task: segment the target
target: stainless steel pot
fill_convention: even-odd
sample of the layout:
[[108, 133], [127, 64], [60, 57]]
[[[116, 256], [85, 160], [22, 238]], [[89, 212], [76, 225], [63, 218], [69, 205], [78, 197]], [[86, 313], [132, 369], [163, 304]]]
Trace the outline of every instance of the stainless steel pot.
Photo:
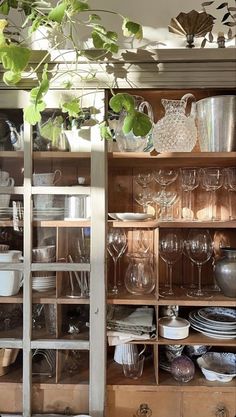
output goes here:
[[220, 96], [217, 96], [205, 98], [200, 100], [196, 103], [197, 113], [197, 123], [200, 148], [202, 152], [229, 152], [236, 151], [236, 95], [224, 95]]

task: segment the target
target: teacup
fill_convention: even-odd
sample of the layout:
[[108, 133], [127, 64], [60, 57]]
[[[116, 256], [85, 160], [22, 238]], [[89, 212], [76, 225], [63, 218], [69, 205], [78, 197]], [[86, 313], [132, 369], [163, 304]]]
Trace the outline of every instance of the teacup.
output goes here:
[[60, 170], [58, 169], [54, 171], [56, 172], [50, 173], [33, 173], [33, 185], [36, 186], [52, 186], [56, 184], [59, 180], [62, 174]]
[[15, 183], [14, 179], [11, 177], [10, 177], [8, 172], [4, 171], [1, 171], [0, 169], [0, 186], [6, 186], [13, 187]]

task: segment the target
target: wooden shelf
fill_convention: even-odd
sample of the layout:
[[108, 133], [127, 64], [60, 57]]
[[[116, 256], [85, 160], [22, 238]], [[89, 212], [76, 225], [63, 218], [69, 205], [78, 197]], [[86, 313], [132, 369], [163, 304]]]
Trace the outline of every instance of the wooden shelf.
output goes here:
[[229, 347], [234, 347], [235, 345], [235, 338], [233, 339], [219, 339], [208, 337], [199, 332], [193, 331], [195, 330], [190, 329], [190, 332], [188, 337], [184, 339], [175, 340], [171, 339], [167, 339], [159, 336], [157, 343], [161, 345], [173, 344], [192, 345], [203, 345], [222, 346]]
[[67, 228], [86, 227], [90, 227], [91, 224], [89, 220], [45, 220], [42, 220], [38, 221], [33, 221], [33, 226], [40, 227], [48, 227], [63, 228]]
[[236, 152], [183, 152], [164, 153], [158, 154], [155, 151], [150, 153], [148, 152], [125, 152], [127, 153], [119, 152], [108, 153], [108, 162], [112, 167], [119, 166], [127, 166], [125, 167], [135, 166], [139, 167], [146, 166], [147, 162], [148, 162], [149, 167], [154, 169], [157, 166], [173, 166], [177, 167], [184, 166], [189, 167], [196, 166], [200, 167], [209, 166], [228, 166], [231, 164], [235, 167]]
[[195, 228], [206, 228], [221, 229], [236, 228], [236, 221], [214, 221], [216, 222], [208, 221], [191, 221], [193, 222], [177, 220], [170, 222], [171, 221], [165, 222], [161, 222], [157, 220], [139, 221], [124, 221], [108, 220], [108, 224], [114, 227], [129, 228], [139, 228], [143, 229], [148, 228], [153, 229], [158, 228], [162, 229], [163, 228], [178, 228], [182, 229]]
[[3, 159], [10, 158], [19, 159], [23, 159], [24, 155], [24, 152], [22, 151], [0, 151], [0, 158], [5, 158]]
[[65, 159], [90, 159], [91, 157], [91, 153], [89, 152], [71, 152], [53, 151], [35, 151], [37, 152], [33, 152], [33, 160], [48, 159], [64, 160]]
[[10, 297], [4, 296], [0, 296], [0, 304], [22, 304], [23, 302], [23, 294], [21, 289], [20, 291], [17, 295], [9, 296]]
[[127, 305], [125, 304], [132, 305], [155, 305], [157, 304], [157, 300], [155, 296], [155, 294], [151, 294], [138, 296], [123, 291], [116, 296], [114, 297], [110, 297], [106, 300], [108, 304]]

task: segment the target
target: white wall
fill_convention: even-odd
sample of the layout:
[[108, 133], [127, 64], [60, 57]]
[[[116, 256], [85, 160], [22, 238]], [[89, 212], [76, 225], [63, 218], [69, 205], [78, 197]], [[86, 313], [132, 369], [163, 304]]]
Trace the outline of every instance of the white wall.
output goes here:
[[[120, 45], [127, 48], [145, 46], [152, 48], [161, 48], [186, 47], [185, 39], [168, 31], [168, 25], [172, 17], [176, 17], [181, 12], [188, 12], [194, 9], [198, 11], [202, 9], [201, 4], [203, 0], [88, 0], [88, 4], [95, 9], [105, 9], [115, 11], [129, 18], [142, 24], [145, 39], [141, 42], [135, 41], [131, 44], [130, 40], [124, 39], [120, 36]], [[224, 0], [215, 0], [213, 5], [206, 7], [207, 12], [217, 18], [216, 19], [213, 31], [216, 40], [218, 32], [222, 32], [227, 33], [228, 28], [221, 23], [221, 19], [226, 11], [226, 9], [216, 10], [216, 7], [221, 4]], [[121, 23], [121, 19], [111, 14], [98, 12], [102, 17], [102, 23], [107, 29], [116, 31], [121, 34], [119, 27]], [[90, 47], [92, 42], [88, 41], [87, 32], [80, 29], [78, 39]], [[195, 45], [199, 47], [203, 38], [195, 38]], [[229, 6], [235, 6], [235, 0], [228, 0]], [[235, 39], [225, 46], [235, 46]], [[217, 44], [207, 44], [206, 47], [217, 47]], [[13, 15], [13, 19], [19, 21], [19, 26], [21, 26], [20, 20]]]
[[[135, 21], [140, 22], [143, 26], [144, 36], [144, 40], [143, 44], [149, 44], [150, 47], [185, 47], [186, 44], [185, 39], [169, 32], [168, 30], [168, 26], [172, 17], [176, 17], [181, 12], [187, 13], [193, 9], [198, 11], [202, 10], [201, 3], [205, 0], [118, 0], [89, 0], [90, 5], [100, 9], [104, 8], [117, 11]], [[221, 19], [226, 11], [226, 9], [216, 10], [216, 7], [223, 3], [223, 0], [215, 0], [214, 4], [206, 7], [207, 12], [217, 18], [216, 19], [214, 27], [215, 39], [219, 31], [227, 34], [228, 28], [221, 23]], [[118, 20], [110, 15], [103, 14], [105, 23], [107, 27], [118, 30], [117, 24]], [[235, 0], [228, 0], [228, 4], [231, 6], [235, 6]], [[200, 46], [202, 39], [196, 39], [195, 42], [196, 46]], [[209, 47], [215, 47], [218, 45], [210, 44]], [[140, 45], [135, 41], [134, 47]], [[235, 45], [235, 39], [231, 44]], [[124, 45], [128, 46], [127, 41]], [[163, 43], [166, 45], [161, 45]]]

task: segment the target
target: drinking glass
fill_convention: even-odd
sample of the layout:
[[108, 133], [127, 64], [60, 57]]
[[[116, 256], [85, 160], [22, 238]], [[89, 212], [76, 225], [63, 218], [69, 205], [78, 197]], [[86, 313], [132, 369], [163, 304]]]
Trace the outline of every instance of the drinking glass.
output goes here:
[[232, 168], [227, 168], [225, 171], [226, 176], [225, 179], [225, 187], [228, 191], [229, 205], [229, 219], [231, 220], [235, 220], [235, 216], [233, 214], [232, 196], [232, 192], [235, 192], [236, 190], [236, 167], [230, 167]]
[[174, 294], [172, 282], [173, 271], [173, 266], [181, 256], [183, 251], [183, 242], [182, 237], [179, 231], [172, 229], [174, 230], [163, 232], [159, 241], [159, 253], [161, 257], [167, 265], [168, 279], [169, 287], [163, 290], [160, 290], [159, 295], [162, 296], [173, 296]]
[[216, 200], [216, 192], [223, 184], [223, 173], [220, 168], [217, 168], [214, 167], [210, 168], [203, 168], [202, 171], [203, 174], [202, 179], [202, 185], [204, 189], [210, 193], [209, 212], [209, 219], [215, 221], [213, 220], [217, 220], [215, 212]]
[[145, 190], [145, 191], [136, 195], [135, 195], [134, 199], [137, 203], [143, 207], [143, 212], [146, 213], [148, 212], [148, 207], [153, 201], [153, 194], [151, 192], [147, 192], [147, 190]]
[[165, 190], [167, 186], [174, 182], [177, 178], [178, 176], [178, 170], [177, 170], [170, 168], [164, 168], [166, 169], [161, 169], [154, 171], [153, 175], [156, 182], [161, 185], [161, 189], [164, 190]]
[[189, 220], [193, 220], [194, 218], [194, 206], [192, 210], [192, 191], [196, 188], [197, 188], [199, 184], [199, 180], [198, 171], [196, 168], [184, 168], [182, 169], [181, 170], [181, 175], [182, 199], [182, 204], [181, 217], [184, 219]]
[[148, 187], [147, 186], [152, 182], [153, 178], [153, 174], [152, 172], [149, 172], [145, 173], [138, 173], [134, 178], [136, 183], [142, 187], [143, 189]]
[[127, 239], [126, 234], [124, 230], [119, 228], [113, 228], [108, 232], [107, 241], [107, 249], [114, 262], [114, 273], [113, 286], [110, 292], [111, 292], [112, 295], [117, 295], [119, 290], [118, 291], [117, 280], [117, 262], [119, 258], [124, 252], [127, 246]]
[[[164, 221], [173, 221], [174, 218], [173, 213], [173, 207], [175, 203], [176, 203], [178, 199], [178, 195], [177, 192], [173, 191], [167, 191], [163, 190], [156, 193], [153, 193], [153, 201], [157, 203], [160, 207], [160, 215], [159, 220]], [[171, 208], [171, 211], [169, 212], [168, 208]]]
[[202, 289], [201, 278], [201, 273], [202, 265], [206, 263], [211, 257], [213, 253], [213, 242], [210, 235], [209, 230], [196, 229], [190, 231], [187, 238], [186, 245], [186, 250], [191, 261], [197, 265], [198, 269], [198, 286], [196, 289], [192, 289], [187, 292], [188, 297], [205, 297], [212, 298], [206, 291]]

